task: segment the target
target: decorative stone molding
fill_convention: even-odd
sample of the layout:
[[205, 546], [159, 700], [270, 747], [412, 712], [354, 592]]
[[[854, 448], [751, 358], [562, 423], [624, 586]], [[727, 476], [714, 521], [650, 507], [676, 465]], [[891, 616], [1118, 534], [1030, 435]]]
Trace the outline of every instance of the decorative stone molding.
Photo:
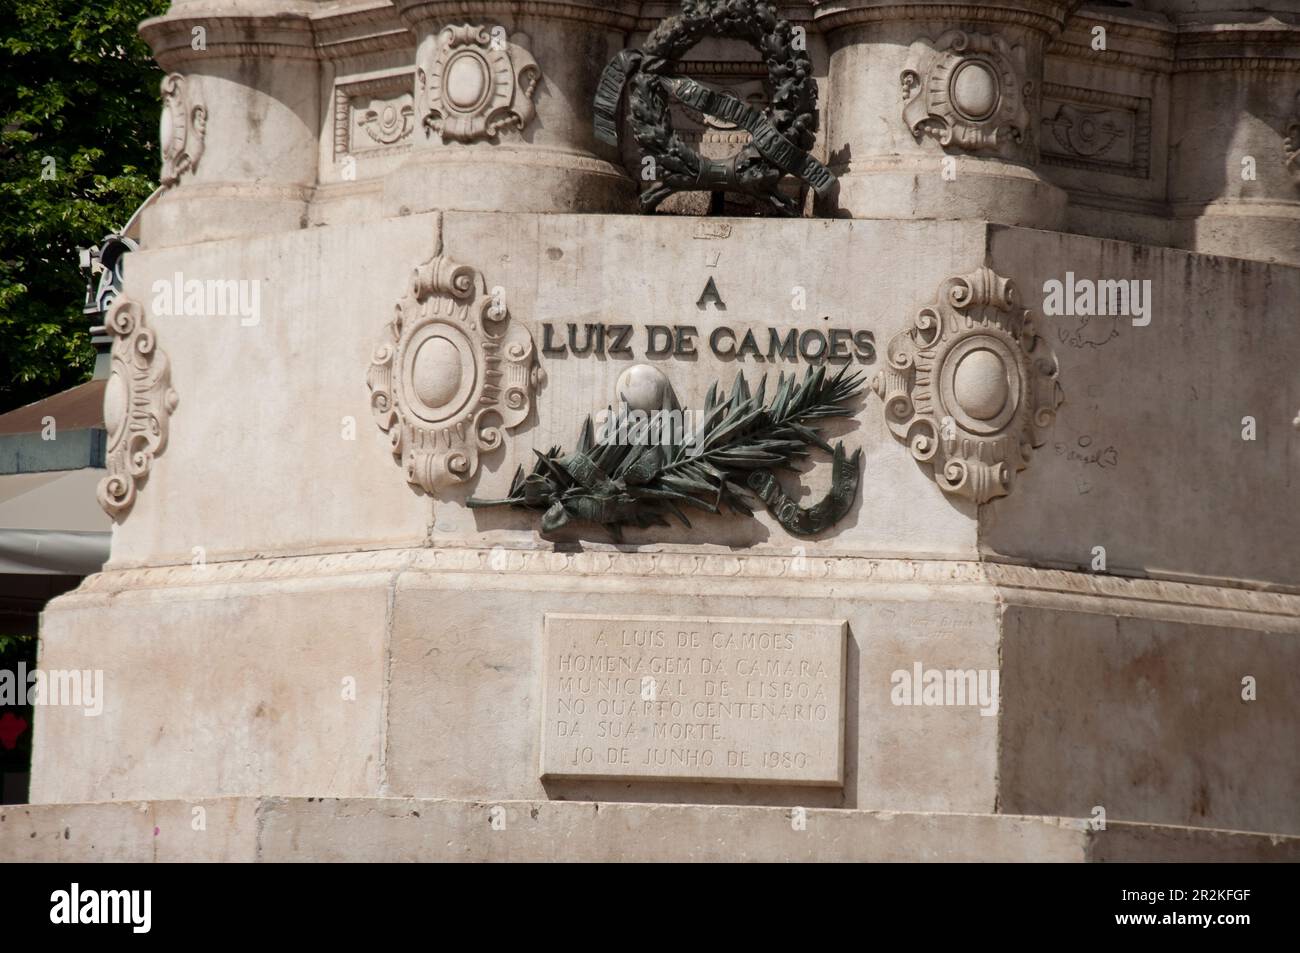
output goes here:
[[360, 125], [372, 141], [382, 146], [395, 144], [409, 136], [412, 128], [414, 111], [411, 94], [401, 94], [392, 101], [372, 100], [358, 121]]
[[394, 456], [405, 466], [408, 482], [429, 494], [470, 479], [477, 473], [480, 453], [495, 450], [503, 443], [503, 431], [513, 429], [527, 419], [540, 376], [533, 339], [525, 327], [511, 324], [498, 288], [489, 295], [477, 270], [443, 257], [440, 247], [432, 258], [414, 270], [411, 283], [374, 354], [368, 376], [372, 408], [380, 428], [390, 436]]
[[440, 33], [430, 61], [417, 69], [417, 82], [422, 104], [422, 122], [428, 135], [438, 134], [443, 141], [470, 142], [496, 139], [503, 129], [514, 128], [522, 131], [535, 115], [533, 97], [541, 77], [540, 69], [522, 44], [529, 41], [525, 34], [517, 34], [507, 39], [504, 27], [462, 25], [445, 27]]
[[[366, 575], [388, 583], [401, 573], [490, 575], [499, 581], [520, 575], [518, 587], [537, 586], [536, 576], [660, 578], [669, 586], [679, 579], [757, 580], [805, 591], [809, 581], [827, 581], [838, 586], [930, 586], [971, 591], [993, 585], [1005, 589], [1010, 602], [1019, 594], [1055, 594], [1083, 607], [1099, 599], [1122, 599], [1129, 614], [1187, 619], [1191, 613], [1207, 610], [1233, 614], [1225, 623], [1267, 631], [1296, 631], [1300, 626], [1300, 592], [1273, 590], [1253, 590], [1204, 578], [1132, 577], [970, 560], [938, 560], [807, 554], [796, 560], [782, 553], [685, 551], [620, 551], [611, 544], [592, 543], [577, 551], [538, 550], [447, 546], [208, 561], [200, 574], [190, 563], [108, 570], [90, 576], [74, 591], [63, 596], [63, 602], [95, 604], [107, 594], [127, 596], [153, 589], [197, 588], [292, 579], [321, 579]], [[871, 599], [871, 590], [863, 588], [859, 594]]]
[[1300, 186], [1300, 94], [1298, 94], [1296, 111], [1289, 121], [1286, 130], [1286, 135], [1283, 143], [1284, 163], [1296, 184]]
[[170, 73], [162, 80], [161, 87], [163, 106], [160, 124], [160, 139], [163, 161], [160, 182], [165, 188], [176, 185], [185, 173], [195, 171], [203, 152], [207, 117], [206, 107], [196, 86], [179, 73]]
[[969, 151], [997, 151], [1009, 143], [1020, 145], [1031, 130], [1027, 102], [1033, 91], [1033, 82], [1026, 80], [1026, 69], [1021, 49], [1013, 49], [1002, 37], [954, 30], [945, 33], [931, 45], [928, 40], [913, 44], [909, 62], [916, 65], [901, 72], [904, 103], [903, 119], [917, 140], [928, 134], [945, 147], [954, 146]]
[[1043, 87], [1041, 148], [1043, 161], [1047, 164], [1149, 179], [1151, 162], [1151, 100], [1104, 91], [1046, 83]]
[[410, 68], [387, 75], [339, 82], [334, 89], [334, 160], [348, 154], [391, 152], [409, 148], [409, 141], [415, 125], [414, 81]]
[[106, 465], [109, 474], [97, 486], [97, 498], [104, 510], [116, 521], [121, 521], [133, 506], [138, 488], [146, 481], [154, 460], [166, 448], [170, 416], [179, 402], [176, 393], [171, 387], [169, 362], [164, 352], [157, 349], [154, 331], [146, 327], [144, 309], [138, 302], [124, 297], [116, 297], [105, 319], [105, 328], [111, 339], [111, 372], [104, 392], [104, 417], [107, 434]]
[[1116, 110], [1096, 109], [1066, 103], [1059, 106], [1049, 125], [1057, 142], [1070, 154], [1089, 158], [1103, 156], [1113, 151], [1121, 151], [1131, 140], [1131, 117]]
[[1033, 328], [1030, 312], [1018, 306], [1013, 282], [985, 267], [966, 275], [949, 279], [940, 288], [937, 303], [920, 311], [911, 328], [897, 334], [888, 345], [888, 366], [874, 378], [872, 388], [884, 403], [886, 422], [893, 434], [906, 442], [917, 461], [933, 463], [935, 481], [946, 492], [981, 504], [1010, 492], [1015, 473], [1025, 468], [1034, 448], [1046, 442], [1042, 431], [1051, 426], [1062, 399], [1056, 359]]

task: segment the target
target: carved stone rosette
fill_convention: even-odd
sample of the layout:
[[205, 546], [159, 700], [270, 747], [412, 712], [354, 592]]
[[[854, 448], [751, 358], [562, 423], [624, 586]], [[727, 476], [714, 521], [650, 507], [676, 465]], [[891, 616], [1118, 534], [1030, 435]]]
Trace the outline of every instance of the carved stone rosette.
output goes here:
[[417, 69], [417, 81], [423, 104], [423, 123], [427, 133], [440, 135], [443, 141], [470, 142], [496, 139], [501, 130], [512, 127], [521, 130], [532, 120], [535, 111], [533, 97], [541, 77], [540, 69], [531, 56], [519, 43], [526, 39], [521, 33], [507, 40], [503, 27], [480, 27], [464, 24], [444, 28], [439, 34], [433, 55], [427, 66]]
[[503, 443], [503, 431], [513, 429], [527, 418], [541, 375], [532, 338], [526, 328], [509, 323], [509, 314], [499, 298], [486, 293], [479, 272], [442, 256], [440, 251], [416, 270], [380, 345], [376, 348], [368, 375], [372, 410], [381, 429], [390, 435], [394, 456], [405, 466], [408, 482], [428, 493], [469, 480], [477, 473], [480, 452], [492, 451]]
[[164, 77], [161, 86], [163, 106], [160, 124], [160, 139], [163, 161], [160, 183], [168, 187], [176, 185], [184, 174], [195, 170], [203, 153], [207, 115], [206, 108], [196, 87], [179, 73], [172, 73]]
[[400, 94], [395, 101], [371, 100], [369, 106], [358, 118], [358, 123], [372, 141], [381, 146], [393, 145], [407, 138], [412, 132], [414, 111], [411, 94]]
[[132, 507], [138, 489], [148, 477], [154, 460], [166, 448], [170, 416], [179, 402], [176, 393], [171, 387], [169, 362], [165, 354], [157, 349], [154, 332], [146, 326], [144, 309], [138, 302], [119, 296], [111, 305], [105, 320], [106, 331], [111, 337], [111, 371], [104, 393], [104, 417], [107, 434], [106, 463], [108, 474], [97, 486], [97, 497], [101, 506], [115, 520], [121, 521]]
[[945, 33], [931, 46], [925, 42], [914, 44], [911, 61], [917, 65], [901, 72], [904, 101], [903, 120], [917, 139], [930, 134], [944, 147], [953, 146], [969, 151], [994, 151], [1024, 142], [1030, 132], [1030, 115], [1026, 104], [1034, 85], [1025, 79], [1025, 63], [1003, 38], [954, 30]]
[[872, 388], [883, 401], [887, 425], [897, 437], [907, 442], [915, 459], [933, 464], [935, 481], [946, 492], [981, 504], [1010, 492], [1015, 473], [1025, 468], [1033, 450], [1047, 439], [1040, 432], [1051, 426], [1062, 399], [1056, 358], [1032, 327], [1031, 313], [1017, 304], [1014, 283], [985, 267], [969, 274], [949, 279], [940, 288], [937, 303], [920, 310], [913, 327], [894, 336], [887, 349], [887, 367], [875, 377]]

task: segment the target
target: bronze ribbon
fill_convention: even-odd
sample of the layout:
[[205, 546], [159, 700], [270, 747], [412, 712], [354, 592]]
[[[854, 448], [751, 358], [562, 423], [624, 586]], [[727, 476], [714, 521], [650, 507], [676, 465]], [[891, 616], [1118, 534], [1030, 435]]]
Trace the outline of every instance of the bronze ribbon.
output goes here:
[[772, 516], [790, 533], [801, 536], [814, 535], [829, 527], [846, 515], [857, 495], [860, 472], [861, 449], [856, 451], [851, 459], [846, 458], [842, 441], [834, 449], [831, 488], [822, 500], [810, 507], [801, 507], [786, 495], [772, 471], [765, 469], [753, 470], [748, 479], [748, 486], [766, 505]]
[[[663, 77], [660, 81], [673, 96], [693, 110], [742, 127], [751, 134], [756, 149], [772, 165], [807, 182], [818, 195], [826, 195], [835, 184], [835, 176], [825, 166], [791, 142], [776, 129], [766, 115], [735, 98], [709, 89], [686, 77]], [[594, 129], [597, 139], [615, 147], [618, 143], [617, 112], [628, 77], [639, 69], [643, 55], [639, 50], [624, 50], [617, 54], [603, 71], [594, 100]], [[720, 163], [702, 160], [702, 165], [720, 166]], [[723, 186], [727, 183], [721, 180], [717, 185]]]
[[663, 80], [665, 86], [678, 100], [696, 111], [740, 126], [751, 134], [755, 146], [761, 155], [776, 167], [807, 182], [822, 197], [830, 191], [835, 181], [834, 175], [822, 164], [799, 148], [780, 133], [763, 113], [731, 96], [713, 91], [688, 78], [682, 77], [670, 77]]
[[612, 146], [618, 146], [618, 133], [617, 112], [628, 77], [639, 68], [643, 54], [636, 50], [625, 50], [618, 53], [606, 67], [602, 73], [594, 100], [594, 131], [597, 139]]

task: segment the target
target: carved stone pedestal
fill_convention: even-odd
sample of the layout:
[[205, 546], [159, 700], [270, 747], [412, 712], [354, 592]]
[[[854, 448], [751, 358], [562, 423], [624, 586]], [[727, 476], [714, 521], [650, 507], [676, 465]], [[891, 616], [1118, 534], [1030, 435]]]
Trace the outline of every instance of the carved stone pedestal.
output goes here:
[[440, 209], [591, 212], [631, 210], [634, 188], [612, 149], [598, 144], [594, 138], [589, 110], [604, 62], [622, 47], [635, 23], [636, 3], [494, 3], [478, 17], [466, 17], [463, 4], [431, 0], [397, 0], [394, 7], [416, 36], [415, 107], [417, 127], [410, 156], [385, 180], [383, 206], [388, 215]]
[[[1299, 667], [1298, 510], [1258, 502], [1286, 499], [1296, 396], [1277, 386], [1300, 351], [1300, 327], [1257, 319], [1300, 297], [1300, 270], [983, 223], [734, 219], [452, 212], [302, 229], [263, 238], [134, 251], [122, 294], [146, 302], [152, 282], [177, 270], [224, 275], [250, 259], [266, 264], [261, 322], [151, 315], [178, 396], [164, 453], [115, 534], [111, 565], [44, 612], [42, 665], [105, 672], [103, 716], [55, 706], [37, 713], [32, 823], [47, 857], [88, 845], [40, 838], [60, 809], [92, 826], [118, 822], [57, 804], [147, 799], [164, 818], [190, 802], [232, 797], [266, 820], [227, 849], [264, 857], [343, 856], [394, 844], [393, 798], [440, 799], [452, 843], [496, 851], [461, 826], [499, 803], [512, 830], [539, 807], [537, 842], [518, 856], [605, 856], [591, 831], [576, 835], [558, 802], [617, 803], [618, 818], [666, 833], [665, 857], [696, 857], [693, 833], [709, 814], [754, 836], [745, 856], [774, 857], [789, 844], [791, 811], [806, 810], [811, 856], [837, 857], [831, 824], [870, 835], [880, 810], [918, 816], [899, 841], [862, 841], [860, 857], [1041, 858], [1292, 856], [1299, 825], [1298, 701], [1276, 677]], [[682, 408], [700, 409], [714, 380], [799, 372], [833, 340], [842, 364], [881, 380], [818, 429], [862, 455], [860, 486], [841, 520], [801, 537], [760, 506], [753, 515], [689, 509], [690, 525], [627, 527], [619, 544], [598, 524], [572, 519], [551, 533], [537, 509], [466, 507], [469, 496], [498, 500], [551, 449], [579, 447], [583, 420], [615, 403], [628, 369], [651, 365], [670, 382]], [[1152, 321], [1043, 313], [1040, 291], [1067, 261], [1077, 277], [1140, 273], [1159, 289]], [[784, 489], [804, 505], [825, 494], [833, 467], [822, 453]], [[356, 815], [278, 801], [305, 795], [349, 799], [377, 825], [355, 840]], [[125, 840], [95, 839], [115, 858], [135, 856]], [[1256, 418], [1262, 440], [1241, 440], [1243, 414]], [[1281, 839], [1215, 833], [1212, 829], [1267, 832]], [[660, 857], [640, 840], [625, 855]], [[1100, 806], [1109, 831], [1090, 828]]]
[[[1294, 860], [1300, 857], [1300, 509], [1296, 501], [1300, 275], [1288, 182], [1300, 163], [1286, 11], [1215, 12], [1202, 30], [1176, 0], [1121, 8], [1043, 1], [826, 0], [783, 21], [768, 4], [689, 2], [665, 41], [652, 6], [629, 2], [241, 2], [238, 17], [191, 0], [143, 28], [166, 67], [162, 197], [147, 209], [109, 319], [116, 370], [106, 401], [111, 473], [102, 500], [117, 518], [109, 564], [42, 613], [41, 667], [103, 674], [102, 712], [55, 704], [36, 709], [30, 806], [0, 810], [0, 859], [609, 859]], [[624, 214], [639, 187], [689, 198], [738, 184], [788, 218]], [[645, 157], [668, 165], [630, 178], [594, 129], [634, 128]], [[1225, 187], [1238, 145], [1258, 162], [1254, 184]], [[825, 193], [817, 214], [789, 199], [796, 176]], [[695, 106], [724, 114], [681, 123], [675, 140], [664, 118]], [[736, 36], [777, 44], [762, 64]], [[196, 808], [207, 810], [206, 837], [190, 836]]]
[[1019, 0], [999, 4], [837, 0], [817, 6], [815, 24], [827, 38], [830, 53], [829, 84], [834, 93], [828, 108], [826, 141], [830, 167], [839, 176], [841, 189], [827, 211], [854, 217], [916, 219], [976, 219], [1043, 228], [1059, 227], [1064, 223], [1065, 194], [1038, 174], [1037, 116], [1046, 44], [1061, 30], [1069, 5], [1065, 0]]
[[1300, 20], [1255, 11], [1232, 14], [1186, 13], [1183, 18], [1172, 90], [1172, 120], [1178, 136], [1171, 144], [1170, 201], [1175, 220], [1174, 239], [1181, 246], [1216, 255], [1241, 256], [1300, 265]]
[[145, 22], [140, 29], [160, 65], [171, 73], [163, 82], [161, 195], [141, 211], [141, 228], [151, 244], [177, 244], [283, 231], [304, 225], [317, 174], [315, 151], [320, 114], [317, 55], [309, 20], [291, 3], [263, 3], [255, 10], [236, 14], [203, 0], [177, 5], [165, 15]]

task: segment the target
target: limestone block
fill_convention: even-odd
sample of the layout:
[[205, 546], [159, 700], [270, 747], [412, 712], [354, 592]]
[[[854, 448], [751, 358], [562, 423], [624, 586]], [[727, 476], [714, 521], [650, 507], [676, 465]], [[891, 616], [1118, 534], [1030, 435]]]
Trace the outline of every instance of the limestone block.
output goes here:
[[[485, 573], [411, 572], [399, 581], [393, 623], [387, 774], [390, 793], [404, 796], [501, 797], [728, 803], [767, 803], [900, 809], [909, 804], [935, 810], [984, 811], [992, 810], [997, 717], [974, 706], [948, 707], [896, 704], [895, 673], [915, 668], [989, 670], [997, 668], [995, 613], [975, 586], [938, 589], [919, 580], [946, 576], [942, 563], [927, 567], [887, 564], [879, 570], [892, 584], [838, 577], [833, 561], [811, 560], [803, 574], [788, 572], [783, 559], [733, 561], [725, 558], [632, 556], [625, 559], [508, 556], [495, 573], [485, 553]], [[713, 615], [755, 620], [778, 617], [795, 600], [806, 617], [848, 620], [843, 787], [819, 789], [778, 784], [614, 779], [623, 771], [606, 772], [606, 777], [539, 778], [543, 690], [542, 617], [544, 613], [578, 613], [623, 618], [651, 615], [682, 617]], [[611, 734], [618, 718], [597, 718]], [[901, 585], [901, 576], [919, 574], [916, 585]], [[600, 744], [599, 727], [583, 743]], [[699, 691], [688, 702], [708, 702]]]
[[0, 859], [7, 863], [248, 863], [256, 860], [256, 829], [259, 801], [248, 797], [186, 801], [164, 800], [15, 805], [0, 806]]
[[1172, 243], [1167, 204], [1171, 79], [1178, 36], [1177, 27], [1162, 15], [1145, 10], [1084, 5], [1067, 21], [1065, 29], [1047, 49], [1038, 131], [1043, 175], [1069, 192], [1065, 231], [1157, 245]]
[[1288, 132], [1300, 113], [1300, 28], [1293, 18], [1253, 12], [1220, 18], [1199, 17], [1180, 24], [1179, 61], [1172, 88], [1169, 200], [1175, 219], [1174, 238], [1178, 244], [1207, 253], [1300, 265], [1300, 192], [1287, 149]]
[[[1294, 741], [1300, 714], [1293, 674], [1300, 668], [1296, 639], [1300, 626], [1294, 618], [1206, 610], [1194, 621], [1146, 607], [1111, 605], [1108, 615], [1077, 612], [1041, 605], [1010, 605], [1003, 611], [1001, 652], [1004, 707], [1000, 736], [999, 809], [1014, 813], [1058, 813], [1086, 818], [1100, 805], [1109, 819], [1297, 834], [1300, 830], [1300, 809], [1293, 794], [1300, 782], [1300, 761]], [[1247, 700], [1246, 678], [1252, 679], [1252, 698]]]
[[1045, 46], [1063, 27], [1069, 5], [1051, 0], [1020, 0], [1007, 4], [894, 4], [847, 0], [818, 6], [815, 20], [830, 48], [827, 148], [832, 169], [840, 178], [839, 194], [828, 206], [838, 216], [914, 219], [973, 219], [1056, 229], [1065, 222], [1066, 195], [1040, 175], [1037, 123]]
[[[143, 22], [140, 32], [170, 76], [164, 82], [162, 195], [142, 213], [141, 232], [145, 244], [154, 247], [235, 236], [287, 231], [303, 226], [316, 177], [316, 145], [319, 135], [318, 64], [307, 7], [283, 8], [261, 4], [243, 11], [201, 3], [175, 4], [167, 14]], [[168, 143], [177, 143], [185, 162], [176, 162]]]
[[1064, 862], [1158, 860], [1293, 861], [1300, 850], [1300, 839], [1115, 823], [1103, 832], [1088, 830], [1080, 821], [1012, 816], [845, 811], [727, 806], [514, 801], [486, 802], [408, 800], [336, 801], [279, 799], [263, 801], [260, 812], [259, 859], [406, 860], [734, 861], [963, 861], [967, 862], [1032, 861]]
[[[1099, 831], [1076, 819], [1028, 816], [848, 811], [802, 808], [527, 801], [476, 802], [441, 799], [271, 797], [227, 799], [15, 806], [0, 809], [0, 859], [7, 861], [86, 861], [362, 862], [507, 861], [788, 862], [792, 860], [868, 862], [1293, 862], [1300, 854], [1300, 838], [1117, 822]], [[195, 809], [205, 810], [207, 829], [191, 831]]]
[[[1279, 502], [1294, 497], [1291, 475], [1296, 469], [1294, 355], [1300, 352], [1300, 331], [1287, 314], [1300, 289], [1300, 273], [1296, 269], [1047, 233], [996, 229], [991, 238], [991, 259], [1020, 263], [1014, 272], [1038, 327], [1057, 356], [1066, 397], [1049, 440], [1035, 455], [1028, 479], [1007, 506], [999, 501], [981, 510], [981, 549], [992, 555], [1090, 571], [1103, 546], [1106, 572], [1196, 579], [1221, 578], [1294, 587], [1300, 580], [1300, 555], [1293, 542], [1300, 530], [1300, 511]], [[1119, 314], [1103, 300], [1087, 313], [1046, 315], [1047, 282], [1066, 282], [1073, 274], [1075, 304], [1086, 302], [1099, 281], [1136, 281], [1144, 312]]]
[[[373, 425], [365, 377], [381, 327], [388, 321], [416, 265], [430, 256], [433, 236], [428, 221], [401, 220], [359, 229], [315, 229], [278, 237], [208, 243], [194, 247], [135, 252], [125, 293], [145, 308], [159, 344], [168, 355], [178, 403], [169, 428], [169, 448], [151, 469], [150, 478], [115, 537], [114, 564], [188, 563], [256, 552], [357, 547], [380, 539], [393, 546], [423, 540], [432, 514], [428, 498], [411, 492], [393, 465], [388, 438]], [[196, 312], [186, 305], [191, 287], [199, 289]]]
[[635, 21], [636, 3], [498, 3], [476, 16], [461, 4], [422, 0], [398, 0], [393, 6], [417, 38], [413, 93], [417, 127], [410, 155], [384, 180], [383, 207], [387, 214], [417, 213], [435, 209], [470, 209], [500, 211], [620, 211], [632, 208], [633, 183], [621, 167], [610, 161], [614, 151], [595, 142], [589, 111], [604, 63], [622, 48]]
[[[42, 618], [40, 666], [49, 670], [103, 671], [102, 714], [86, 715], [81, 707], [43, 706], [37, 709], [30, 799], [35, 803], [143, 798], [156, 794], [174, 798], [322, 791], [359, 796], [377, 794], [381, 776], [386, 577], [360, 573], [325, 584], [308, 579], [292, 584], [250, 581], [203, 585], [204, 570], [187, 567], [170, 570], [171, 585], [113, 592], [75, 592], [50, 604]], [[263, 567], [245, 568], [254, 581]]]

